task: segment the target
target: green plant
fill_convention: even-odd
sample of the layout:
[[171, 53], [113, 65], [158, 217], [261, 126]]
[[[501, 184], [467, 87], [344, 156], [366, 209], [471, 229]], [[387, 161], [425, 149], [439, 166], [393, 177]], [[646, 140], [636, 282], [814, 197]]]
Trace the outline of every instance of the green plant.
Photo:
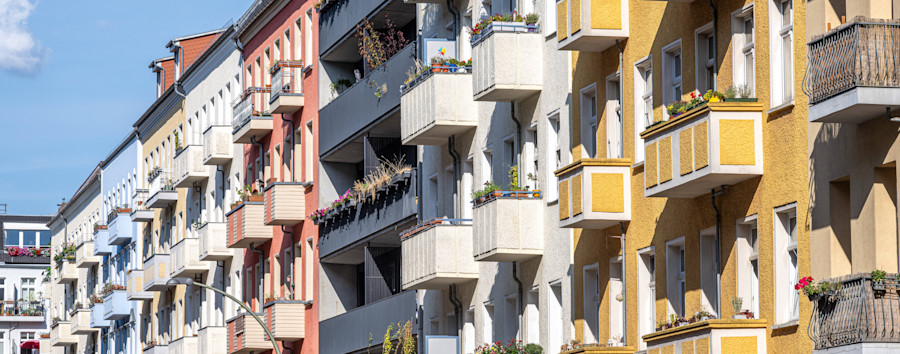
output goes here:
[[539, 19], [539, 15], [536, 13], [530, 13], [525, 16], [525, 23], [528, 25], [533, 25], [537, 23]]
[[733, 310], [734, 310], [734, 313], [740, 313], [742, 309], [743, 301], [744, 300], [740, 297], [734, 296], [731, 301]]
[[737, 90], [734, 85], [731, 85], [726, 88], [723, 93], [726, 99], [727, 98], [735, 98], [737, 94]]
[[178, 131], [174, 132], [174, 138], [176, 152], [182, 149], [181, 140], [180, 142]]
[[433, 66], [435, 64], [439, 65], [443, 65], [445, 62], [445, 58], [444, 60], [443, 56], [435, 56], [431, 58], [430, 57], [430, 62]]
[[745, 83], [746, 84], [741, 84], [737, 86], [737, 95], [741, 98], [749, 98], [753, 95], [752, 88], [750, 85]]
[[883, 282], [886, 278], [887, 273], [885, 271], [876, 269], [871, 272], [870, 275], [871, 276], [873, 281], [876, 282]]
[[382, 348], [382, 354], [395, 354], [399, 353], [406, 354], [413, 354], [416, 350], [416, 339], [413, 334], [413, 324], [412, 320], [408, 320], [404, 323], [389, 324], [385, 333]]
[[492, 181], [486, 181], [482, 189], [475, 191], [471, 192], [471, 199], [475, 200], [481, 197], [489, 194], [494, 191], [497, 191], [501, 189], [499, 185], [497, 185]]

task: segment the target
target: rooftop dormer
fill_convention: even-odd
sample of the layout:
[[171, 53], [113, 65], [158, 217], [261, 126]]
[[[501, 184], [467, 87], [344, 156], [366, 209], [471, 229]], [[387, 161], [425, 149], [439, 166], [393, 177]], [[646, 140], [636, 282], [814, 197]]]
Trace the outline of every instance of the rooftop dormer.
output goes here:
[[156, 74], [156, 97], [158, 98], [175, 82], [174, 57], [166, 57], [153, 60], [148, 67]]

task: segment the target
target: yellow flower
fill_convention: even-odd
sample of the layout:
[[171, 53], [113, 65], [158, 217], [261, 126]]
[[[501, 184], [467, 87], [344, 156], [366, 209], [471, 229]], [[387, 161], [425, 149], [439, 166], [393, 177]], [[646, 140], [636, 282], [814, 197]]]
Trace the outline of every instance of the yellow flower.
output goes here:
[[709, 102], [713, 103], [718, 102], [720, 101], [719, 97], [714, 95], [711, 98], [710, 96]]

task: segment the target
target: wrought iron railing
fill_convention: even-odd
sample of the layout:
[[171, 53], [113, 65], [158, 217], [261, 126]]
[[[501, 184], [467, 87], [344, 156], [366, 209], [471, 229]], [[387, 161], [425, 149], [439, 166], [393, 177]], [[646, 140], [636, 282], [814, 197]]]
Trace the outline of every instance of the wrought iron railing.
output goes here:
[[827, 296], [813, 301], [813, 309], [807, 333], [814, 343], [816, 350], [867, 342], [900, 343], [900, 297], [898, 293], [900, 287], [896, 284], [890, 285], [881, 290], [873, 289], [871, 277], [867, 274], [853, 274], [837, 280], [843, 287], [833, 296]]
[[838, 28], [808, 43], [808, 62], [802, 90], [809, 98], [810, 104], [815, 104], [857, 87], [900, 87], [900, 23], [881, 23], [866, 19], [857, 19], [856, 21]]

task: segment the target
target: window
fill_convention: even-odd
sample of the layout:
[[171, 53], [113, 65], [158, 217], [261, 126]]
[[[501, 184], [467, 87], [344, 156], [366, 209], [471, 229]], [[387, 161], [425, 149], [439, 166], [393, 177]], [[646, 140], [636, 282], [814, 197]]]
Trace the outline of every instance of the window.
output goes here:
[[752, 5], [748, 5], [740, 10], [736, 11], [732, 16], [733, 48], [738, 49], [733, 51], [733, 81], [736, 86], [745, 86], [745, 89], [754, 97], [755, 87], [755, 50], [754, 27], [753, 9]]
[[701, 309], [719, 316], [718, 281], [716, 251], [716, 238], [714, 229], [701, 231], [700, 238], [700, 261], [701, 265], [700, 270], [701, 294]]
[[273, 62], [277, 62], [277, 61], [281, 60], [281, 40], [277, 38], [274, 42]]
[[304, 161], [305, 179], [310, 182], [314, 180], [313, 167], [314, 156], [313, 149], [313, 128], [312, 121], [309, 121], [305, 126], [303, 139]]
[[581, 90], [581, 110], [582, 144], [583, 156], [590, 158], [595, 158], [597, 154], [597, 107], [596, 84], [591, 84]]
[[305, 300], [313, 300], [315, 290], [314, 285], [313, 279], [314, 275], [313, 273], [315, 269], [314, 266], [316, 257], [314, 255], [314, 251], [313, 238], [306, 238], [306, 251], [304, 263], [304, 272], [303, 270], [306, 294]]
[[759, 251], [759, 244], [757, 222], [756, 215], [740, 220], [737, 227], [738, 236], [737, 249], [737, 296], [741, 298], [745, 309], [748, 309], [759, 317], [759, 265], [758, 261]]
[[608, 318], [610, 339], [617, 344], [621, 344], [624, 339], [625, 307], [623, 289], [623, 265], [621, 256], [610, 259], [609, 272], [609, 313]]
[[475, 328], [474, 324], [475, 318], [474, 308], [469, 308], [465, 314], [465, 320], [463, 326], [463, 348], [465, 354], [474, 354], [476, 349], [475, 332]]
[[686, 293], [685, 280], [685, 259], [684, 236], [678, 239], [667, 243], [666, 261], [667, 277], [667, 296], [669, 312], [683, 317], [685, 314], [685, 297]]
[[283, 55], [285, 60], [292, 60], [295, 58], [291, 55], [292, 53], [290, 29], [286, 29], [283, 34], [284, 42], [284, 53]]
[[715, 69], [716, 65], [715, 44], [715, 39], [712, 29], [713, 29], [712, 22], [696, 30], [695, 35], [696, 40], [695, 45], [697, 84], [698, 91], [702, 94], [711, 89], [716, 89], [716, 78]]
[[494, 312], [494, 308], [493, 303], [489, 301], [483, 304], [483, 310], [482, 343], [494, 343], [494, 331], [493, 324]]
[[37, 300], [36, 291], [36, 278], [22, 278], [21, 283], [22, 294], [22, 298], [29, 301]]
[[799, 320], [799, 292], [793, 290], [793, 286], [798, 280], [798, 257], [797, 226], [796, 203], [776, 209], [775, 214], [775, 275], [775, 324], [781, 324]]
[[313, 36], [312, 9], [307, 9], [305, 16], [304, 40], [305, 52], [304, 61], [304, 65], [309, 66], [313, 66]]
[[536, 285], [526, 294], [527, 302], [525, 308], [525, 317], [527, 322], [526, 333], [525, 332], [526, 343], [540, 343], [540, 330], [541, 324], [539, 306], [540, 300], [539, 289]]
[[0, 300], [6, 300], [6, 299], [5, 292], [6, 294], [5, 287], [5, 278], [0, 278]]
[[[505, 166], [505, 171], [509, 171], [510, 167], [517, 166], [515, 138], [513, 136], [508, 136], [504, 141]], [[508, 181], [511, 183], [514, 181]]]
[[[493, 180], [492, 173], [493, 156], [492, 155], [492, 147], [488, 146], [483, 150], [482, 167], [482, 177], [483, 183], [487, 183]], [[479, 189], [482, 187], [477, 187], [475, 188]]]
[[773, 107], [789, 103], [793, 98], [793, 7], [792, 0], [773, 0], [770, 15], [771, 20], [770, 43], [771, 80], [772, 102]]
[[547, 317], [549, 322], [548, 337], [549, 335], [549, 348], [558, 348], [562, 346], [565, 341], [563, 329], [567, 322], [563, 315], [563, 307], [562, 280], [557, 280], [549, 283], [550, 289], [548, 299], [548, 313]]
[[622, 119], [622, 110], [620, 92], [620, 73], [618, 72], [607, 77], [606, 86], [606, 106], [607, 144], [607, 158], [620, 158], [624, 157], [624, 148], [623, 144], [624, 126]]
[[[654, 332], [657, 320], [656, 315], [656, 292], [655, 251], [653, 247], [649, 247], [638, 251], [639, 258], [638, 267], [638, 277], [639, 285], [638, 289], [639, 323], [639, 334], [642, 336]], [[640, 349], [646, 349], [646, 343], [641, 340]]]
[[562, 166], [562, 149], [560, 145], [559, 136], [560, 126], [559, 113], [555, 112], [548, 116], [547, 121], [547, 148], [546, 150], [548, 154], [547, 158], [548, 166], [545, 178], [547, 182], [547, 201], [558, 200], [558, 180], [554, 172]]
[[652, 75], [652, 57], [649, 56], [642, 59], [635, 64], [635, 108], [634, 125], [635, 129], [634, 133], [635, 143], [634, 150], [635, 162], [640, 162], [644, 160], [644, 143], [639, 134], [653, 123], [653, 102], [652, 98], [653, 94]]
[[504, 336], [496, 339], [501, 340], [509, 340], [505, 338], [518, 338], [518, 332], [519, 328], [516, 294], [507, 294], [504, 299]]
[[544, 2], [545, 6], [545, 10], [541, 20], [543, 23], [540, 25], [543, 27], [545, 36], [551, 36], [556, 34], [558, 25], [557, 20], [557, 1], [545, 0]]
[[430, 210], [425, 209], [427, 213], [429, 210], [431, 215], [425, 215], [427, 219], [439, 217], [439, 203], [440, 205], [438, 178], [436, 173], [428, 177], [428, 189], [427, 193], [428, 197], [426, 207], [432, 209]]
[[676, 101], [681, 100], [683, 92], [682, 83], [682, 72], [681, 41], [680, 39], [663, 48], [664, 57], [663, 64], [663, 104], [667, 104]]
[[[460, 195], [470, 195], [470, 193], [474, 191], [475, 187], [473, 184], [474, 160], [474, 156], [469, 155], [465, 161], [463, 167], [461, 185], [460, 190], [463, 191]], [[472, 203], [463, 203], [462, 210], [462, 218], [467, 219], [472, 219]]]
[[524, 171], [521, 171], [521, 176], [523, 177], [523, 181], [526, 186], [533, 190], [538, 190], [537, 179], [536, 181], [539, 171], [538, 149], [536, 144], [538, 140], [538, 133], [536, 125], [532, 125], [528, 130], [525, 145], [525, 153], [528, 157], [528, 163], [524, 167]]
[[600, 294], [598, 262], [584, 267], [583, 272], [583, 286], [584, 332], [583, 334], [585, 343], [596, 343], [600, 341], [599, 334], [599, 324]]

